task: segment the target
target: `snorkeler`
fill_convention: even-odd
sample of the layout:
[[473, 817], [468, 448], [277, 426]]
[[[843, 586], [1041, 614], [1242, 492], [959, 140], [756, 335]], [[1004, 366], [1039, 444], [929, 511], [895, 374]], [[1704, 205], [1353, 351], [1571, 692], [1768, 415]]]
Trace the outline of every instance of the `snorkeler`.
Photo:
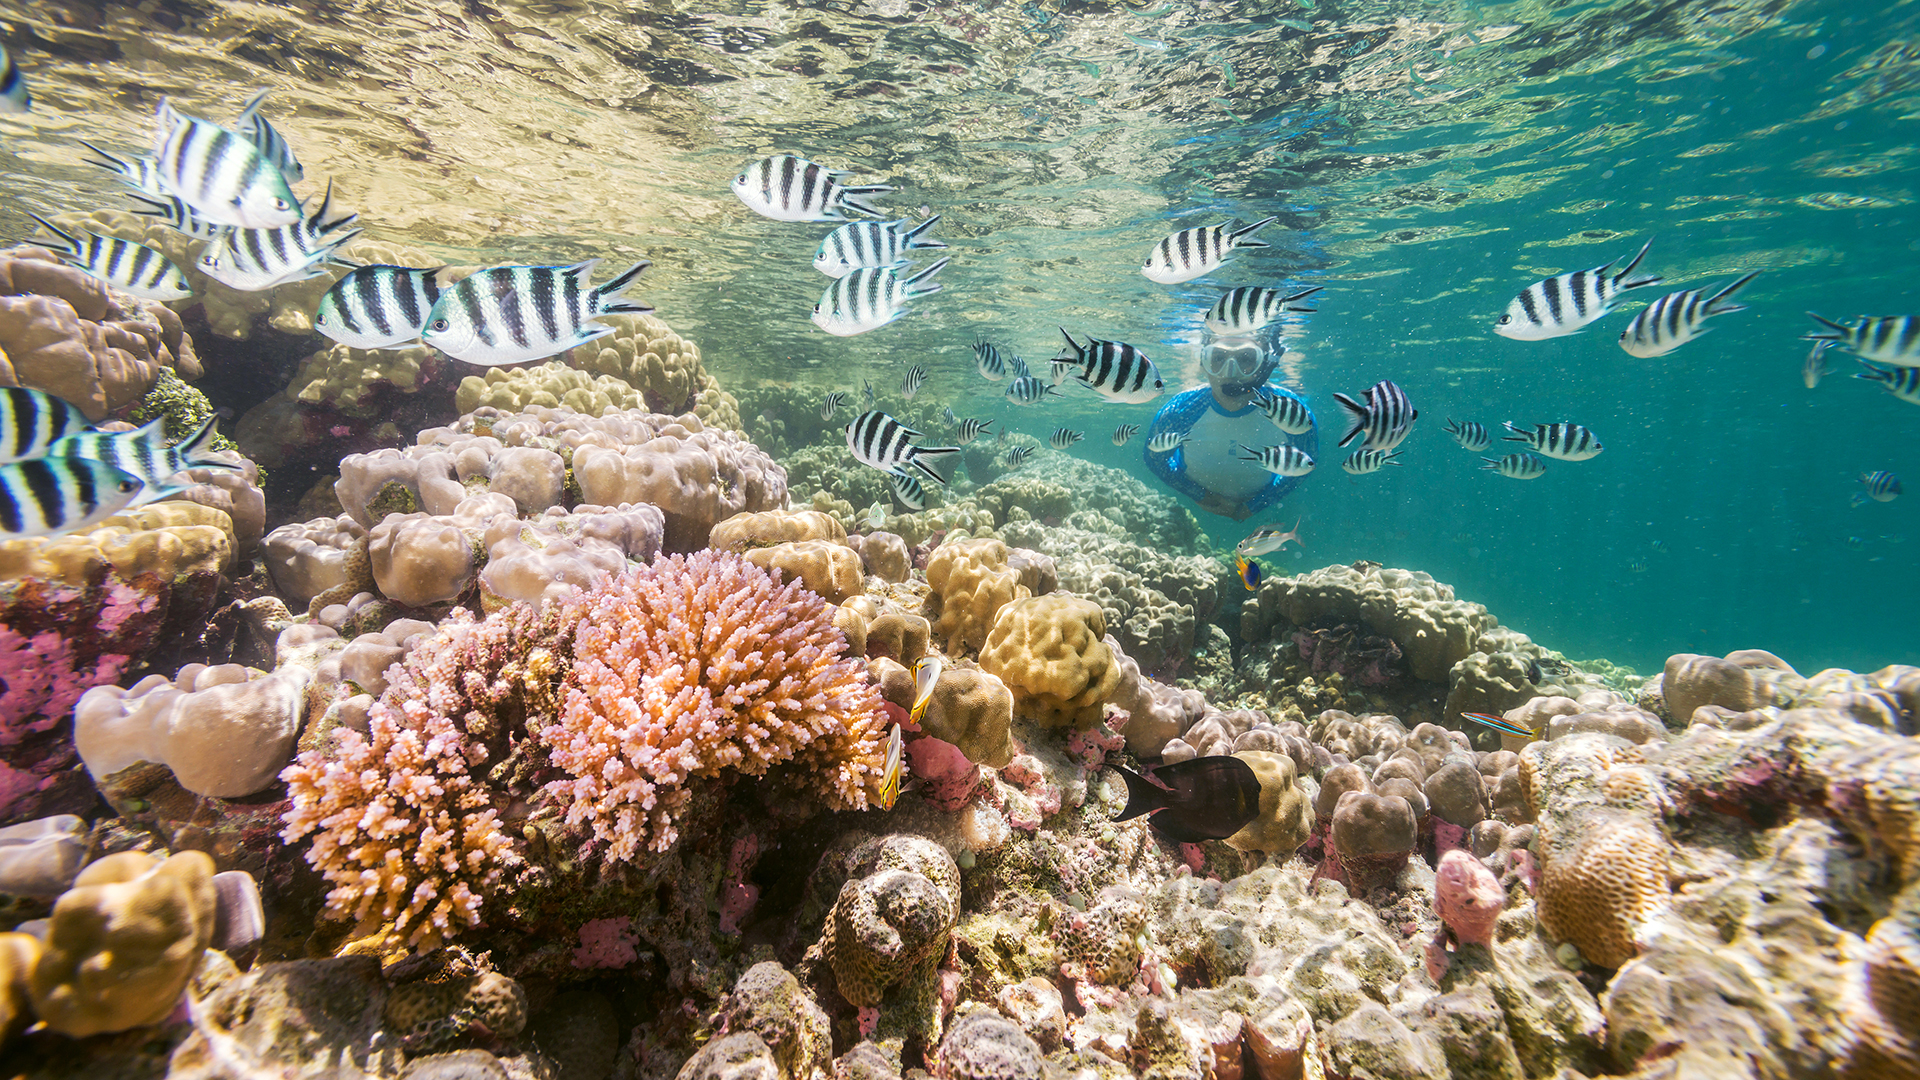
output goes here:
[[[1317, 454], [1317, 427], [1304, 401], [1290, 391], [1268, 382], [1279, 361], [1279, 347], [1245, 335], [1205, 340], [1201, 365], [1210, 383], [1175, 395], [1157, 412], [1148, 430], [1146, 465], [1162, 481], [1209, 512], [1241, 521], [1276, 504], [1296, 486], [1299, 477], [1278, 475], [1251, 458], [1268, 446], [1290, 446], [1310, 456]], [[1270, 410], [1306, 419], [1302, 434], [1287, 434], [1269, 414]], [[1155, 451], [1154, 445], [1164, 446], [1185, 435], [1169, 452]]]

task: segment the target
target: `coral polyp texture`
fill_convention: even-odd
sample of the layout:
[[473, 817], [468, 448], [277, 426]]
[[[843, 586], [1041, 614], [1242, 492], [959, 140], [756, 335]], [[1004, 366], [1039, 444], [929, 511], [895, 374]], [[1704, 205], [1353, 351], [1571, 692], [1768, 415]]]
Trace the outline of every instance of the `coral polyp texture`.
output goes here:
[[877, 689], [868, 681], [864, 664], [844, 657], [846, 639], [832, 624], [832, 606], [794, 582], [778, 584], [773, 576], [736, 556], [709, 551], [657, 560], [579, 599], [575, 653], [560, 718], [543, 732], [553, 764], [571, 776], [556, 785], [567, 801], [567, 823], [588, 827], [613, 861], [669, 848], [677, 836], [673, 815], [689, 800], [686, 780], [732, 772], [757, 776], [790, 759], [816, 774], [818, 794], [834, 809], [864, 809], [879, 787], [884, 721]]

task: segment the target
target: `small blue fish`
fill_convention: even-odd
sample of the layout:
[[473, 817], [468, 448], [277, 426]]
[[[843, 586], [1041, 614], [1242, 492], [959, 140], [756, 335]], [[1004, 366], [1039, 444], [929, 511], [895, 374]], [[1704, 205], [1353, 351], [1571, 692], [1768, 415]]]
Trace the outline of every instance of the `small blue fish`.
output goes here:
[[1256, 591], [1263, 575], [1259, 565], [1237, 551], [1234, 556], [1234, 562], [1237, 574], [1244, 585], [1249, 591]]

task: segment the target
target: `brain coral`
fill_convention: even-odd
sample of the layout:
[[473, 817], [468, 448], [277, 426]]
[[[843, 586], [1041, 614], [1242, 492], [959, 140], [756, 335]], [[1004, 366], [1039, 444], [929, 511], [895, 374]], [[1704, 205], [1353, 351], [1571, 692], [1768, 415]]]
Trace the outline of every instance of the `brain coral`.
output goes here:
[[571, 775], [550, 790], [566, 807], [568, 824], [588, 826], [611, 860], [628, 861], [644, 850], [665, 852], [678, 836], [673, 814], [689, 801], [686, 779], [731, 771], [760, 776], [777, 763], [793, 760], [819, 776], [819, 792], [833, 808], [864, 808], [879, 788], [884, 712], [862, 662], [845, 659], [846, 639], [833, 625], [831, 605], [794, 582], [777, 587], [769, 574], [736, 556], [709, 551], [657, 560], [581, 597], [569, 615], [578, 622], [575, 655], [559, 720], [544, 730], [553, 764]]
[[980, 652], [980, 667], [998, 677], [1014, 691], [1018, 710], [1048, 725], [1088, 727], [1100, 720], [1103, 703], [1113, 697], [1123, 671], [1105, 640], [1105, 618], [1099, 606], [1090, 601], [1058, 595], [1017, 599], [1000, 610]]
[[1638, 953], [1634, 934], [1641, 923], [1667, 904], [1670, 894], [1669, 844], [1658, 826], [1641, 814], [1597, 807], [1542, 836], [1537, 844], [1542, 860], [1538, 914], [1541, 927], [1554, 938], [1573, 943], [1587, 961], [1603, 968], [1617, 968]]

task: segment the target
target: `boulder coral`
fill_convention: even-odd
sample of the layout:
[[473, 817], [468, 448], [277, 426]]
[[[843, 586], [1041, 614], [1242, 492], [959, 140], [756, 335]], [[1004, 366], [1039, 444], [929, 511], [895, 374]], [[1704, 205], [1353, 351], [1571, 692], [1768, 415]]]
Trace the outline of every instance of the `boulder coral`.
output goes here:
[[1010, 548], [1003, 542], [992, 538], [944, 543], [931, 554], [926, 566], [926, 579], [938, 604], [933, 611], [935, 633], [945, 640], [945, 651], [952, 655], [981, 650], [1000, 610], [1012, 601], [1030, 596], [1032, 591], [1021, 583], [1019, 571], [1009, 566]]

